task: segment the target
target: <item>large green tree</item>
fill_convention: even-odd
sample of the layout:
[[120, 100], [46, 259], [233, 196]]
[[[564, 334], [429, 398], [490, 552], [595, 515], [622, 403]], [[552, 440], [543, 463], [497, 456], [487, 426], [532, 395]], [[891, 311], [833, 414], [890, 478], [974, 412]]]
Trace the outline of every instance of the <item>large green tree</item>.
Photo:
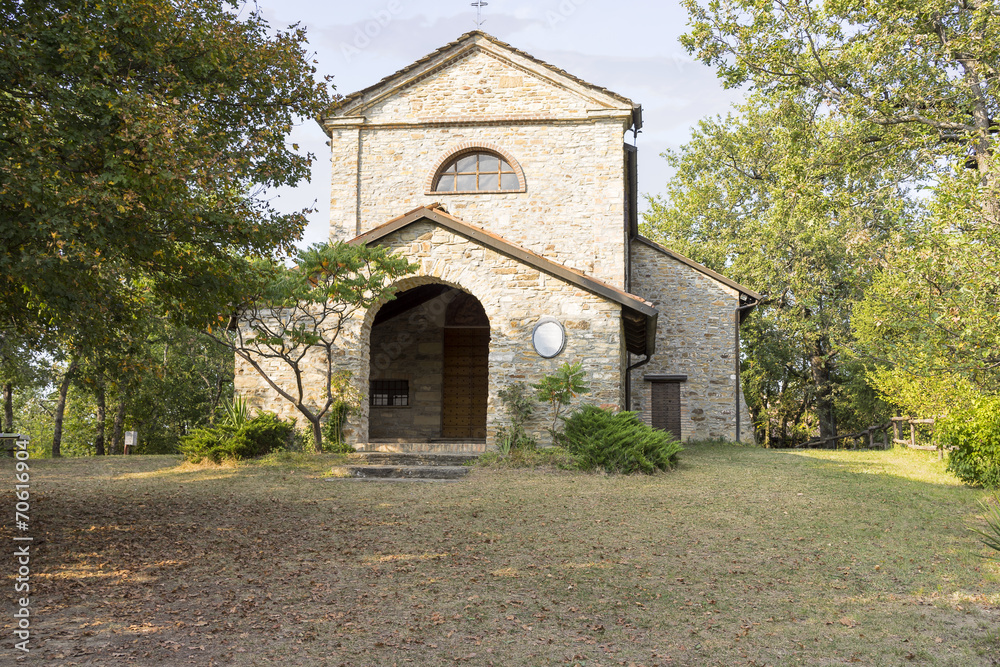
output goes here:
[[296, 183], [307, 176], [311, 157], [286, 144], [287, 132], [300, 117], [315, 117], [329, 101], [328, 84], [318, 81], [304, 51], [305, 35], [300, 28], [272, 31], [251, 3], [201, 0], [0, 0], [0, 249], [0, 300], [5, 304], [4, 324], [40, 322], [53, 326], [80, 347], [96, 348], [155, 301], [179, 319], [202, 320], [232, 298], [230, 276], [241, 267], [240, 257], [288, 249], [304, 225], [304, 215], [277, 213], [266, 200], [266, 188]]
[[837, 435], [839, 422], [850, 427], [870, 425], [875, 407], [863, 379], [863, 370], [844, 351], [851, 338], [851, 313], [878, 268], [875, 261], [911, 219], [903, 188], [916, 167], [907, 154], [894, 151], [892, 140], [869, 142], [863, 127], [829, 115], [811, 98], [761, 94], [753, 97], [734, 114], [701, 122], [687, 145], [665, 155], [675, 171], [664, 195], [652, 200], [645, 222], [648, 235], [770, 296], [746, 326], [743, 377], [747, 399], [763, 441], [776, 444], [799, 440], [817, 431], [821, 438]]
[[728, 86], [748, 86], [762, 94], [807, 96], [822, 104], [829, 112], [862, 128], [861, 142], [890, 145], [895, 155], [910, 154], [927, 168], [912, 185], [926, 189], [926, 211], [919, 222], [874, 258], [881, 270], [855, 320], [859, 351], [867, 358], [877, 388], [899, 406], [924, 413], [947, 411], [956, 387], [967, 397], [998, 391], [1000, 325], [995, 275], [1000, 248], [1000, 167], [996, 159], [1000, 38], [1000, 6], [989, 0], [892, 0], [885, 2], [811, 0], [777, 3], [737, 0], [731, 2], [684, 0], [691, 15], [691, 30], [682, 40], [693, 53], [716, 68]]

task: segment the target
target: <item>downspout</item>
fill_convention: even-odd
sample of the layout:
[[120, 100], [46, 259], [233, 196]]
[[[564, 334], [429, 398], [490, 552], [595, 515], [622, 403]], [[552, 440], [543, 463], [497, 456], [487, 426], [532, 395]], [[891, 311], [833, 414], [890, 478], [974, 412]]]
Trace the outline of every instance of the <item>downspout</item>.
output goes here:
[[627, 367], [625, 373], [625, 411], [632, 411], [631, 396], [631, 371], [649, 363], [651, 359], [651, 355], [645, 354], [643, 359], [634, 364]]
[[763, 298], [759, 300], [754, 300], [750, 303], [737, 307], [735, 311], [735, 324], [734, 331], [735, 345], [734, 350], [735, 364], [735, 442], [739, 444], [741, 440], [741, 374], [740, 351], [740, 328], [743, 318], [744, 311], [748, 311], [754, 308], [763, 302]]

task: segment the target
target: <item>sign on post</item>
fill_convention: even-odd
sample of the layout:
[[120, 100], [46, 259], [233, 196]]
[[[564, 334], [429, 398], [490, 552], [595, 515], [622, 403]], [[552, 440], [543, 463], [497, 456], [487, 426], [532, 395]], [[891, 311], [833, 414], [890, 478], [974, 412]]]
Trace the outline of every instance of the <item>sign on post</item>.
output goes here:
[[138, 435], [137, 431], [126, 431], [124, 438], [124, 455], [133, 454], [135, 453], [135, 449], [138, 443]]

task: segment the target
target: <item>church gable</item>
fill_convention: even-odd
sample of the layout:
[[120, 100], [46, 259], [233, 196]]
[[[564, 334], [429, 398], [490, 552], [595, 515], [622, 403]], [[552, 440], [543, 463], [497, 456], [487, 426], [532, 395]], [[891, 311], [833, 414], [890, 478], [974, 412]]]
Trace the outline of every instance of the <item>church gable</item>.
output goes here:
[[585, 116], [589, 110], [598, 106], [592, 101], [543, 79], [534, 73], [518, 68], [494, 55], [475, 49], [362, 112], [370, 122], [389, 121], [400, 119], [422, 122], [454, 118], [473, 118], [479, 120], [494, 118], [512, 120], [517, 117], [552, 118], [571, 116]]
[[431, 122], [534, 119], [585, 119], [594, 115], [630, 115], [633, 110], [632, 102], [616, 94], [578, 79], [480, 32], [472, 32], [416, 63], [384, 79], [376, 85], [348, 96], [333, 112], [332, 117], [365, 117], [368, 123], [424, 123]]

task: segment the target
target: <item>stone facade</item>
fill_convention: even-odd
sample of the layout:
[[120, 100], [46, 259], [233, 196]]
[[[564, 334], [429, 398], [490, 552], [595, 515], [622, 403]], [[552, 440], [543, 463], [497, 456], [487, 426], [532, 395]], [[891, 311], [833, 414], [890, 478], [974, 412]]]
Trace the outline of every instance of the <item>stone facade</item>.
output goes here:
[[[592, 391], [576, 401], [625, 408], [627, 367], [653, 346], [653, 323], [658, 315], [653, 359], [630, 375], [631, 406], [650, 418], [650, 386], [644, 374], [686, 374], [681, 400], [683, 438], [732, 437], [735, 433], [735, 310], [756, 294], [700, 266], [634, 238], [634, 197], [623, 134], [641, 126], [641, 115], [631, 101], [577, 79], [480, 32], [473, 32], [367, 89], [349, 96], [322, 122], [331, 142], [331, 240], [382, 244], [420, 266], [396, 286], [398, 294], [428, 285], [450, 286], [476, 298], [489, 324], [487, 444], [492, 446], [501, 416], [497, 393], [510, 382], [535, 383], [567, 362], [582, 362]], [[371, 407], [366, 399], [348, 426], [348, 441], [357, 446], [405, 432], [410, 440], [433, 440], [442, 434], [445, 323], [440, 319], [443, 295], [372, 327], [382, 304], [352, 318], [342, 333], [336, 367], [350, 371], [354, 387], [367, 399], [371, 381], [381, 377], [409, 382], [409, 406]], [[454, 156], [476, 148], [501, 157], [515, 169], [519, 186], [504, 192], [433, 192], [435, 174]], [[294, 410], [237, 360], [237, 389], [257, 406], [294, 417]], [[556, 318], [566, 330], [566, 348], [555, 358], [542, 358], [532, 346], [532, 331], [541, 318]], [[548, 442], [549, 406], [540, 406], [527, 429], [543, 444]], [[323, 382], [314, 377], [310, 391], [321, 392]]]
[[[623, 288], [625, 267], [624, 237], [625, 185], [623, 134], [632, 123], [632, 104], [600, 93], [569, 88], [553, 83], [551, 70], [511, 53], [501, 54], [490, 40], [478, 37], [476, 47], [452, 61], [442, 58], [446, 66], [392, 89], [392, 95], [349, 105], [324, 122], [331, 135], [332, 166], [331, 239], [348, 240], [412, 209], [440, 202], [454, 215], [554, 261]], [[429, 183], [441, 161], [469, 144], [495, 147], [521, 167], [523, 192], [462, 194], [429, 191]]]
[[[688, 377], [681, 385], [681, 426], [683, 439], [734, 439], [736, 435], [736, 343], [737, 309], [741, 304], [739, 291], [713, 277], [692, 262], [684, 262], [653, 244], [639, 240], [632, 244], [631, 259], [632, 270], [631, 290], [654, 304], [659, 311], [656, 352], [650, 362], [633, 373], [631, 383], [632, 409], [642, 414], [647, 423], [651, 421], [651, 383], [643, 378], [647, 375], [671, 375]], [[741, 440], [753, 442], [753, 430], [748, 408], [740, 395]]]

